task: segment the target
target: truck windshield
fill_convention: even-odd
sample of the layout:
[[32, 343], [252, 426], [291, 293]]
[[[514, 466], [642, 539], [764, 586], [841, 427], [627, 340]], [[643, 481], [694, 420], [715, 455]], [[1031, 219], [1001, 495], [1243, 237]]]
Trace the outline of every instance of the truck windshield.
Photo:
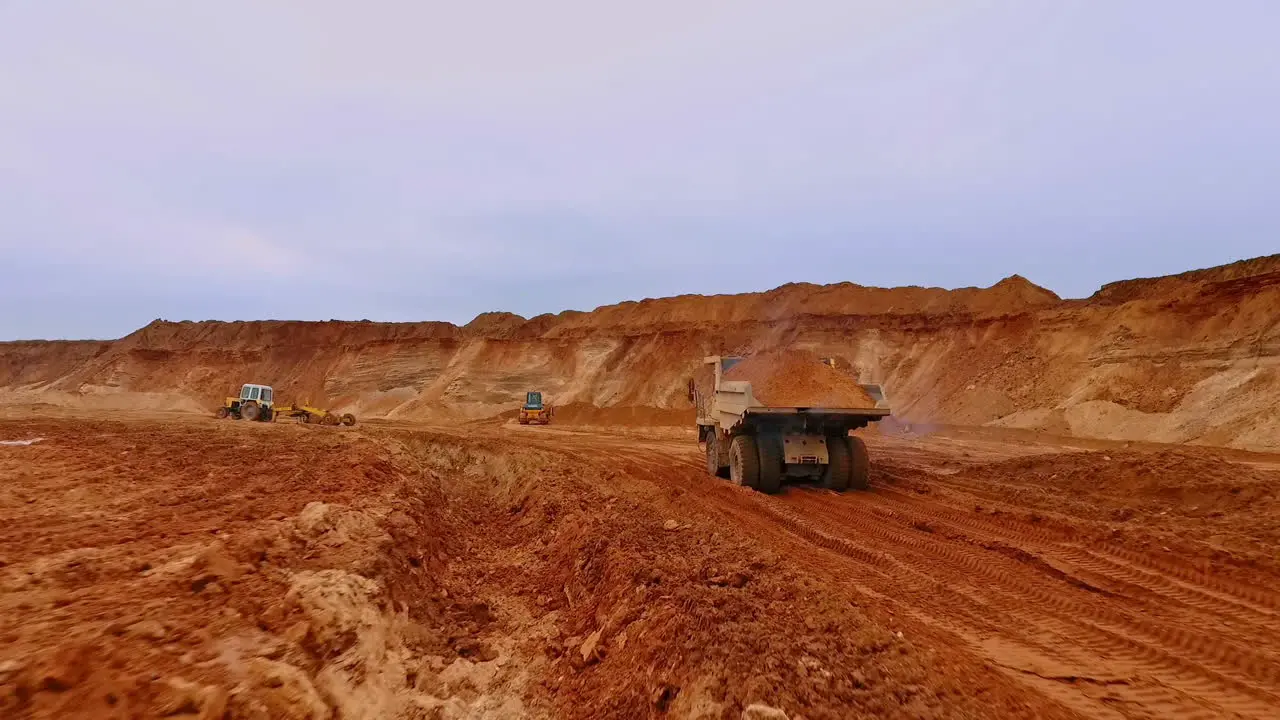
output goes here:
[[542, 397], [540, 393], [536, 392], [530, 392], [527, 394], [526, 405], [526, 409], [541, 409], [542, 405]]
[[743, 359], [740, 357], [727, 357], [722, 359], [721, 363], [722, 365], [722, 371], [727, 371], [740, 362]]

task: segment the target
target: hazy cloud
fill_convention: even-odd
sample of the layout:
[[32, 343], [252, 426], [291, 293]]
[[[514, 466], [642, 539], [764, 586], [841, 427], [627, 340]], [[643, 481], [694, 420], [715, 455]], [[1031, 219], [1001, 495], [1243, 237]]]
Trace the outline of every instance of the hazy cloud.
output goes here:
[[669, 293], [754, 291], [793, 281], [983, 286], [1017, 271], [1065, 295], [1086, 295], [1106, 280], [1177, 271], [1279, 250], [1280, 215], [1271, 198], [1280, 176], [1280, 59], [1273, 36], [1280, 8], [1262, 1], [1065, 3], [1046, 0], [730, 2], [610, 4], [571, 0], [524, 3], [125, 0], [121, 2], [6, 0], [0, 4], [0, 299], [0, 336], [117, 336], [156, 317], [444, 319], [461, 322], [489, 308], [533, 314]]

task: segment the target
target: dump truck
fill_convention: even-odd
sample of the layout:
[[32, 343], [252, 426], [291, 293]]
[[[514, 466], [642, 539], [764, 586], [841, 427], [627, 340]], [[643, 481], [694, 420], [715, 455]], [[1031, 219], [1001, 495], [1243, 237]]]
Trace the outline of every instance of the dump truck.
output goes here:
[[519, 409], [518, 422], [523, 425], [536, 424], [548, 425], [553, 414], [553, 407], [549, 404], [544, 405], [541, 391], [529, 391], [526, 395], [525, 404]]
[[304, 423], [314, 423], [324, 425], [340, 425], [353, 426], [356, 422], [354, 415], [347, 413], [339, 415], [330, 411], [308, 405], [275, 405], [274, 400], [274, 392], [271, 386], [256, 384], [244, 384], [238, 397], [228, 397], [216, 413], [218, 418], [270, 422], [282, 417], [291, 418]]
[[[731, 356], [704, 357], [703, 370], [689, 384], [689, 394], [697, 409], [698, 441], [705, 446], [707, 472], [766, 493], [778, 493], [785, 478], [813, 481], [830, 490], [865, 489], [869, 486], [869, 458], [865, 442], [849, 433], [891, 415], [882, 385], [860, 384], [875, 407], [826, 407], [772, 406], [757, 398], [749, 381], [725, 379], [724, 374], [744, 358]], [[834, 362], [825, 358], [821, 361], [834, 367]]]

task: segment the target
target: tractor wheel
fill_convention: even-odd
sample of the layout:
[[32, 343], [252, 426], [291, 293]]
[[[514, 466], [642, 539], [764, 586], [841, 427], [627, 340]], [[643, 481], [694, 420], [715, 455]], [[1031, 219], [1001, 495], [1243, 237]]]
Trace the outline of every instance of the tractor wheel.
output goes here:
[[354, 415], [350, 413], [342, 414], [341, 420], [341, 424], [348, 427], [356, 425], [356, 419]]
[[312, 414], [304, 412], [300, 418], [301, 422], [305, 424], [311, 424], [313, 421]]
[[826, 443], [829, 459], [829, 463], [822, 474], [822, 487], [841, 493], [848, 488], [850, 483], [852, 461], [849, 438], [845, 436], [837, 436], [833, 435], [826, 438]]
[[240, 414], [242, 418], [251, 421], [259, 420], [261, 413], [261, 409], [257, 402], [250, 401], [241, 405]]
[[219, 419], [224, 419], [228, 418], [230, 414], [230, 411], [226, 406], [218, 408], [216, 412], [216, 417]]
[[851, 451], [851, 470], [849, 476], [849, 484], [853, 489], [862, 490], [870, 489], [870, 463], [868, 451], [863, 439], [851, 435], [848, 439]]
[[733, 483], [742, 486], [753, 488], [758, 488], [760, 479], [759, 452], [755, 437], [748, 435], [740, 435], [733, 438], [730, 447], [729, 455], [730, 465], [730, 478]]
[[780, 492], [784, 468], [783, 442], [781, 436], [763, 435], [757, 438], [759, 457], [759, 483], [756, 489], [769, 494]]

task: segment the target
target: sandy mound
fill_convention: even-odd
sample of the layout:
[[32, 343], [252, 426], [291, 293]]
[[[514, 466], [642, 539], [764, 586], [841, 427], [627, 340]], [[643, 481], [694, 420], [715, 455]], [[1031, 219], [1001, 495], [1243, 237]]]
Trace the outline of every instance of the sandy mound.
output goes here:
[[1057, 453], [1005, 460], [972, 466], [956, 476], [1006, 502], [1013, 502], [1075, 517], [1144, 526], [1179, 538], [1207, 542], [1212, 546], [1272, 553], [1258, 542], [1280, 542], [1280, 528], [1274, 520], [1280, 510], [1280, 475], [1274, 469], [1226, 460], [1197, 449], [1152, 451], [1118, 450]]
[[686, 386], [707, 355], [745, 355], [802, 347], [818, 355], [847, 359], [861, 378], [883, 384], [894, 414], [913, 424], [998, 425], [1095, 438], [1185, 442], [1280, 452], [1280, 327], [1274, 321], [1280, 300], [1280, 255], [1172, 276], [1113, 283], [1086, 300], [1064, 300], [1016, 275], [987, 288], [868, 288], [845, 283], [833, 285], [789, 284], [764, 293], [665, 298], [524, 318], [510, 313], [484, 313], [463, 328], [448, 323], [300, 322], [156, 322], [116, 342], [0, 342], [0, 407], [48, 403], [95, 408], [107, 401], [127, 408], [126, 395], [151, 393], [138, 406], [190, 407], [209, 412], [247, 381], [272, 384], [279, 399], [323, 406], [362, 417], [446, 423], [496, 417], [519, 406], [527, 390], [539, 389], [564, 406], [575, 403], [616, 411], [599, 423], [638, 423], [648, 410], [665, 417], [691, 409]]
[[744, 359], [725, 373], [725, 380], [751, 382], [753, 395], [759, 401], [777, 407], [875, 408], [876, 402], [857, 382], [854, 378], [823, 363], [817, 357], [803, 351], [788, 350], [772, 352], [758, 353]]

